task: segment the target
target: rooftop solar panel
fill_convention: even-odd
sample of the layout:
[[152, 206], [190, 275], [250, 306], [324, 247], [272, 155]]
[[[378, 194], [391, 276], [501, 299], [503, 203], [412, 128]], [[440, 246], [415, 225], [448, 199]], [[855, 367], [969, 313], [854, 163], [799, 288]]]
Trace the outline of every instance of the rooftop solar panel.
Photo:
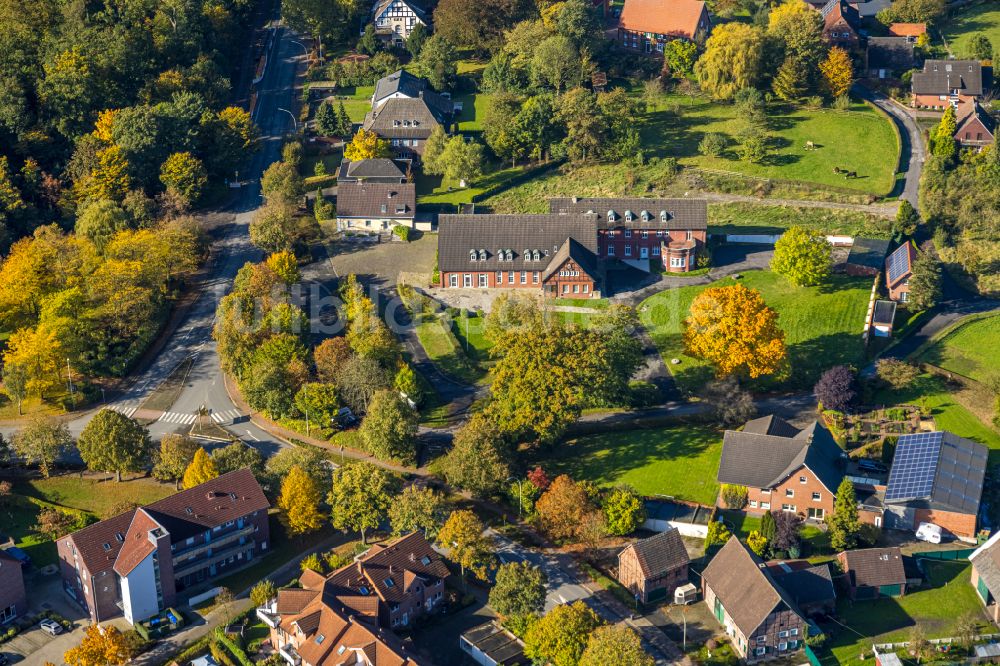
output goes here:
[[909, 243], [907, 242], [891, 254], [888, 260], [888, 277], [890, 283], [894, 283], [900, 279], [909, 269], [910, 265], [909, 258]]
[[933, 488], [942, 446], [943, 432], [934, 432], [900, 436], [898, 441], [885, 496], [887, 502], [930, 497]]

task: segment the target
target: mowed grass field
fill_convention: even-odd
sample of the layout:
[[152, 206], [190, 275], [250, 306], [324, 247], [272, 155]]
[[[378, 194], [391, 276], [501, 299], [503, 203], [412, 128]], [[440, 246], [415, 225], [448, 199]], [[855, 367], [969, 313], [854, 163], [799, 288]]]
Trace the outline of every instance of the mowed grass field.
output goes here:
[[590, 480], [601, 486], [610, 487], [621, 484], [629, 485], [642, 495], [666, 495], [703, 504], [714, 504], [719, 488], [716, 478], [722, 447], [721, 432], [710, 428], [697, 426], [686, 426], [635, 430], [579, 437], [559, 444], [549, 456], [538, 460], [549, 475], [568, 474], [575, 480]]
[[[837, 613], [840, 619], [848, 628], [841, 628], [828, 642], [823, 651], [829, 650], [841, 666], [871, 663], [871, 644], [908, 641], [914, 625], [920, 625], [927, 638], [955, 636], [960, 621], [966, 616], [975, 617], [985, 632], [989, 630], [974, 588], [969, 584], [971, 565], [966, 561], [947, 562], [925, 560], [925, 566], [928, 577], [923, 586], [910, 590], [901, 597], [851, 603], [842, 599], [838, 604]], [[860, 659], [862, 651], [869, 655], [867, 662]], [[820, 659], [826, 663], [821, 652]]]
[[972, 36], [982, 31], [991, 41], [995, 50], [1000, 48], [1000, 4], [993, 0], [978, 3], [956, 11], [949, 16], [947, 20], [942, 22], [941, 30], [953, 55], [959, 58], [972, 58], [969, 47]]
[[960, 326], [937, 342], [924, 353], [921, 360], [983, 383], [992, 375], [1000, 375], [1000, 314], [991, 317], [975, 320]]
[[[855, 278], [843, 275], [832, 275], [824, 285], [812, 287], [796, 287], [783, 278], [768, 271], [748, 271], [738, 283], [760, 291], [766, 303], [779, 314], [778, 324], [784, 332], [789, 359], [789, 371], [786, 376], [763, 379], [756, 382], [758, 388], [811, 388], [820, 374], [833, 365], [844, 364], [859, 366], [865, 357], [861, 336], [871, 285], [870, 278]], [[663, 291], [643, 301], [639, 307], [640, 318], [649, 331], [665, 362], [682, 390], [694, 393], [713, 377], [712, 368], [706, 363], [683, 353], [682, 325], [689, 312], [692, 300], [707, 287], [737, 284], [732, 278], [726, 278], [706, 286], [693, 286]], [[678, 357], [682, 362], [675, 366], [669, 361]]]
[[[738, 172], [752, 176], [800, 181], [847, 188], [879, 195], [886, 194], [893, 188], [899, 148], [897, 137], [889, 120], [870, 106], [858, 103], [843, 111], [827, 109], [811, 110], [784, 105], [772, 105], [768, 110], [772, 138], [771, 143], [772, 153], [759, 165], [739, 160], [735, 153], [736, 110], [734, 106], [716, 103], [706, 98], [672, 95], [667, 97], [666, 109], [649, 112], [640, 130], [644, 145], [650, 156], [677, 157], [682, 164], [704, 168]], [[700, 155], [698, 145], [706, 133], [720, 133], [730, 138], [730, 148], [719, 157]], [[859, 178], [847, 179], [833, 172], [834, 167], [856, 172]], [[807, 150], [806, 143], [812, 141], [817, 148]]]

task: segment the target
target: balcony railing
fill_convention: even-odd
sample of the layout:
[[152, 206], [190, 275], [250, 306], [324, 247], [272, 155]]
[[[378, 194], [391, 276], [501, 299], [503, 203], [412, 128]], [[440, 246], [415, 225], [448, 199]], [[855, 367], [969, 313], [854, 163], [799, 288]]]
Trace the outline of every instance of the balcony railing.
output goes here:
[[301, 658], [297, 653], [294, 647], [290, 644], [286, 644], [279, 649], [279, 654], [292, 666], [300, 666], [301, 662]]
[[175, 563], [182, 557], [196, 554], [209, 549], [215, 549], [230, 542], [235, 539], [254, 533], [257, 526], [251, 523], [235, 531], [222, 533], [221, 535], [207, 542], [198, 543], [186, 548], [177, 548], [172, 551], [172, 556]]
[[280, 622], [280, 616], [276, 613], [277, 605], [276, 600], [273, 600], [266, 605], [256, 609], [256, 614], [259, 619], [272, 629], [277, 628]]
[[[233, 555], [246, 549], [252, 542], [241, 543], [237, 542], [228, 547], [219, 549], [213, 549], [212, 555], [202, 558], [198, 558], [186, 562], [180, 567], [175, 566], [174, 573], [174, 578], [179, 578], [209, 567], [222, 561]], [[245, 559], [244, 564], [249, 563]]]

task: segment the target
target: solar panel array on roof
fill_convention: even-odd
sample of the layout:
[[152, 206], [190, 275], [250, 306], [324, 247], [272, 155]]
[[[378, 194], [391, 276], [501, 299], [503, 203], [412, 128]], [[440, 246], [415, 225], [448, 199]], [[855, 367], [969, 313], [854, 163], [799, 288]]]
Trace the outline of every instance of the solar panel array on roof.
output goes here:
[[888, 277], [890, 284], [893, 284], [901, 278], [910, 268], [909, 255], [909, 244], [905, 243], [891, 254], [888, 260]]
[[929, 497], [933, 489], [941, 450], [943, 432], [933, 432], [903, 436], [899, 438], [885, 496], [886, 502]]

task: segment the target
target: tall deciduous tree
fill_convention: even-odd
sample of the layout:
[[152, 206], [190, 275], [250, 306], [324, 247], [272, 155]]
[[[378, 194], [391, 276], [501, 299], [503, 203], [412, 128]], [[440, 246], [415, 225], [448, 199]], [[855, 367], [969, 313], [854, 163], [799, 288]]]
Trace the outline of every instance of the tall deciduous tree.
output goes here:
[[848, 366], [838, 365], [827, 370], [821, 375], [814, 388], [814, 393], [817, 399], [824, 409], [830, 409], [842, 411], [848, 407], [856, 394], [854, 373]]
[[645, 514], [644, 505], [641, 498], [633, 489], [626, 487], [618, 487], [608, 492], [602, 502], [602, 508], [608, 533], [615, 536], [625, 536], [636, 530], [645, 521]]
[[717, 99], [726, 100], [731, 99], [739, 89], [755, 87], [759, 83], [762, 72], [762, 61], [765, 43], [765, 34], [759, 27], [733, 22], [723, 24], [715, 28], [706, 43], [705, 51], [695, 65], [695, 72], [703, 89]]
[[379, 458], [409, 464], [413, 463], [416, 457], [415, 442], [418, 417], [414, 409], [395, 391], [383, 390], [374, 394], [360, 429], [360, 435], [367, 451]]
[[912, 274], [909, 280], [909, 298], [908, 305], [917, 310], [927, 309], [933, 307], [940, 301], [942, 294], [940, 263], [928, 252], [921, 252], [913, 262], [912, 269]]
[[230, 444], [214, 449], [210, 454], [220, 475], [241, 469], [249, 469], [258, 480], [264, 477], [264, 458], [258, 450], [248, 444], [238, 440]]
[[683, 337], [686, 351], [693, 356], [707, 360], [714, 365], [718, 376], [742, 374], [755, 378], [776, 372], [784, 363], [787, 353], [784, 341], [784, 333], [778, 326], [776, 313], [766, 305], [759, 291], [738, 285], [709, 288], [700, 293], [692, 303], [689, 316], [684, 323]]
[[472, 511], [463, 509], [452, 512], [438, 534], [437, 542], [450, 550], [450, 560], [460, 564], [463, 580], [467, 569], [480, 578], [485, 578], [486, 569], [491, 557], [492, 542], [483, 534], [485, 527]]
[[787, 0], [770, 11], [768, 19], [768, 35], [779, 42], [785, 59], [793, 61], [800, 66], [807, 76], [814, 71], [823, 55], [823, 43], [822, 38], [823, 16], [802, 0]]
[[389, 510], [389, 519], [394, 535], [404, 534], [418, 529], [423, 531], [425, 537], [430, 538], [434, 537], [440, 524], [440, 515], [443, 505], [442, 496], [431, 488], [422, 488], [415, 485], [408, 485], [399, 496], [395, 498]]
[[169, 190], [177, 194], [188, 205], [196, 203], [201, 196], [208, 181], [208, 174], [202, 161], [190, 152], [183, 151], [173, 153], [163, 162], [160, 172], [160, 181]]
[[219, 476], [219, 473], [214, 461], [203, 448], [199, 447], [195, 453], [183, 476], [182, 485], [185, 489], [193, 488]]
[[494, 585], [489, 593], [489, 605], [504, 618], [525, 617], [541, 613], [545, 607], [547, 577], [540, 568], [524, 560], [501, 565], [497, 571]]
[[12, 442], [13, 450], [29, 464], [37, 464], [43, 476], [48, 478], [54, 465], [60, 455], [72, 447], [73, 441], [67, 426], [50, 417], [42, 416], [35, 416], [14, 435]]
[[582, 485], [576, 483], [567, 475], [559, 475], [552, 483], [548, 489], [536, 502], [536, 508], [542, 525], [546, 532], [556, 539], [571, 539], [577, 537], [585, 515], [594, 509]]
[[831, 269], [831, 247], [824, 234], [795, 225], [787, 229], [777, 241], [771, 265], [773, 271], [783, 276], [796, 286], [809, 286], [817, 284], [829, 276]]
[[281, 516], [282, 521], [290, 535], [297, 536], [318, 530], [321, 526], [324, 517], [320, 510], [321, 494], [319, 487], [306, 471], [296, 465], [291, 468], [281, 484], [281, 492], [277, 502], [278, 508], [282, 511]]
[[174, 482], [178, 490], [181, 480], [195, 455], [201, 448], [195, 441], [183, 435], [177, 434], [168, 434], [162, 438], [158, 457], [153, 469], [153, 476], [162, 481]]
[[935, 156], [947, 160], [953, 158], [957, 151], [957, 143], [955, 139], [955, 135], [957, 131], [957, 122], [955, 108], [948, 104], [937, 127], [935, 128], [932, 139], [932, 151]]
[[444, 91], [452, 89], [457, 81], [457, 68], [458, 56], [454, 46], [444, 37], [439, 34], [434, 34], [422, 45], [419, 56], [415, 62], [417, 72], [427, 79], [433, 89], [439, 91]]
[[344, 157], [351, 161], [357, 161], [369, 159], [389, 157], [391, 153], [388, 142], [380, 138], [373, 132], [360, 128], [345, 148]]
[[397, 479], [384, 470], [368, 462], [361, 462], [353, 465], [340, 467], [334, 472], [332, 488], [327, 501], [332, 508], [331, 517], [332, 523], [337, 529], [356, 531], [360, 533], [363, 543], [366, 543], [366, 531], [377, 527], [386, 517], [398, 484]]
[[532, 625], [525, 637], [525, 655], [539, 663], [549, 663], [555, 666], [578, 666], [591, 634], [601, 623], [600, 617], [581, 600], [570, 605], [566, 604], [557, 606], [537, 622]]
[[78, 441], [78, 448], [84, 462], [90, 470], [116, 473], [116, 480], [120, 482], [122, 474], [139, 471], [144, 468], [149, 458], [151, 445], [148, 431], [134, 420], [115, 411], [103, 409], [93, 417], [80, 434]]
[[504, 481], [509, 475], [510, 454], [508, 445], [499, 429], [482, 414], [476, 414], [456, 433], [452, 448], [447, 455], [444, 462], [444, 474], [449, 483], [466, 490], [480, 497], [487, 497], [498, 492]]
[[853, 68], [850, 56], [845, 50], [839, 47], [832, 47], [826, 58], [819, 66], [824, 79], [825, 86], [832, 97], [837, 97], [847, 94], [853, 82]]
[[849, 479], [845, 478], [840, 484], [837, 491], [834, 506], [834, 514], [826, 519], [829, 528], [831, 547], [838, 551], [852, 548], [856, 545], [860, 527], [857, 501], [853, 484]]
[[639, 635], [630, 627], [622, 625], [597, 627], [590, 635], [578, 666], [604, 666], [611, 663], [629, 664], [633, 666], [653, 666], [656, 662], [643, 648]]
[[95, 624], [86, 627], [84, 636], [79, 645], [65, 652], [63, 658], [68, 666], [119, 666], [126, 663], [131, 657], [127, 641], [122, 633], [115, 627], [111, 625], [102, 626]]

